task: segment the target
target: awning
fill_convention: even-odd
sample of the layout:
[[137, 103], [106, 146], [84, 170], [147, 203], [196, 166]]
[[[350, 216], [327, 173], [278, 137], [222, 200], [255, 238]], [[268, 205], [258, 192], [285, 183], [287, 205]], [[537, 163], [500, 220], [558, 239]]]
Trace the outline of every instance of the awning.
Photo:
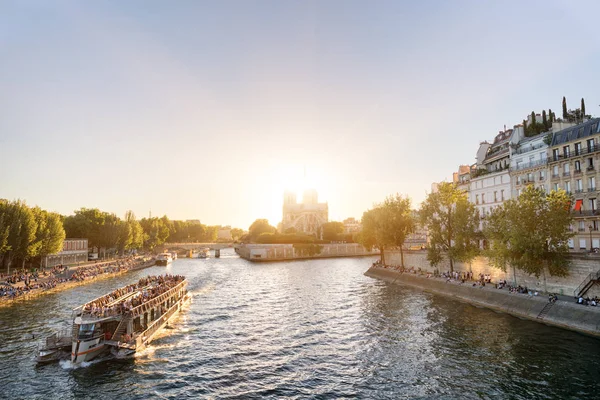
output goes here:
[[578, 199], [577, 201], [576, 199], [575, 208], [574, 206], [575, 211], [581, 211], [581, 210], [583, 203], [583, 199]]

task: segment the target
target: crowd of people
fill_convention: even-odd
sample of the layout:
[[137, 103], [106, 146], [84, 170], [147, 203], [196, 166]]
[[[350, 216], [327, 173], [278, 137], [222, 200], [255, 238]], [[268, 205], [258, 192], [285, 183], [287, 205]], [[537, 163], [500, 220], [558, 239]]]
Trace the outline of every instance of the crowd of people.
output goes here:
[[9, 275], [0, 274], [0, 299], [13, 299], [17, 297], [31, 293], [33, 291], [51, 289], [68, 282], [80, 282], [85, 280], [92, 279], [104, 274], [112, 274], [129, 270], [139, 266], [145, 260], [130, 258], [104, 263], [81, 266], [73, 269], [70, 275], [68, 266], [62, 265], [53, 266], [52, 268], [42, 268], [33, 272], [22, 270], [16, 271]]
[[150, 276], [142, 278], [136, 283], [124, 287], [116, 290], [102, 297], [84, 305], [83, 309], [83, 313], [94, 317], [101, 318], [124, 313], [159, 296], [175, 286], [186, 278], [180, 275], [166, 275]]
[[590, 299], [589, 297], [584, 298], [581, 296], [575, 299], [577, 299], [577, 304], [589, 306], [598, 306], [599, 301], [600, 303], [600, 298], [597, 297], [599, 296], [596, 296]]

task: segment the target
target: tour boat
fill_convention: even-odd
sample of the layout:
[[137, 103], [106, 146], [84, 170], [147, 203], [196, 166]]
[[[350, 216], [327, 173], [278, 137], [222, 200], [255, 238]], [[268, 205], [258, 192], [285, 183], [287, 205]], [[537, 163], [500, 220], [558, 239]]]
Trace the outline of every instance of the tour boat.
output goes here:
[[205, 248], [201, 250], [200, 251], [198, 257], [204, 259], [209, 258], [210, 256], [210, 250], [209, 248]]
[[142, 278], [137, 283], [123, 287], [74, 309], [72, 317], [72, 329], [66, 332], [55, 333], [46, 339], [44, 345], [38, 349], [37, 362], [44, 362], [68, 357], [70, 349], [71, 362], [75, 365], [92, 360], [102, 354], [110, 352], [117, 357], [129, 356], [145, 348], [152, 340], [155, 335], [172, 320], [190, 298], [187, 292], [187, 281], [184, 276], [161, 275]]
[[166, 266], [171, 263], [172, 263], [173, 259], [171, 255], [171, 253], [166, 252], [158, 255], [157, 254], [156, 261], [156, 265], [161, 266]]

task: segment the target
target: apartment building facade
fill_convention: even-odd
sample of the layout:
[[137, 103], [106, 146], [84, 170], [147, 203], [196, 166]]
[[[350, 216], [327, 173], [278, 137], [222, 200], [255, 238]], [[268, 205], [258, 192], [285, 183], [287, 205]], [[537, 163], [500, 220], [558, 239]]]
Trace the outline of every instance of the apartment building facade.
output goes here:
[[600, 248], [600, 212], [598, 208], [600, 197], [598, 182], [600, 169], [600, 118], [595, 118], [554, 133], [549, 151], [548, 164], [548, 172], [550, 176], [550, 185], [549, 190], [563, 189], [573, 195], [574, 201], [573, 213], [574, 222], [570, 229], [576, 234], [569, 244], [571, 250], [580, 251]]

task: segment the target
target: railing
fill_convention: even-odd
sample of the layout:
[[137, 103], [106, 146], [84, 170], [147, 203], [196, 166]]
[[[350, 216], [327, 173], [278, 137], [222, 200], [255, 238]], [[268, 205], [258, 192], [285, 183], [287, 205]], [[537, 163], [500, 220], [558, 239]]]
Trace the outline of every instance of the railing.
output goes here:
[[169, 310], [160, 316], [152, 322], [149, 326], [143, 333], [146, 338], [150, 336], [155, 332], [161, 328], [163, 323], [165, 319], [168, 320], [178, 309], [177, 304], [174, 303]]
[[570, 172], [563, 172], [563, 176], [565, 177], [569, 177], [570, 176]]
[[569, 158], [578, 157], [588, 154], [596, 153], [596, 152], [600, 151], [600, 145], [596, 144], [589, 146], [588, 147], [579, 149], [579, 151], [576, 150], [574, 153], [564, 154], [553, 155], [552, 157], [553, 161], [558, 161]]
[[590, 273], [586, 279], [580, 284], [578, 288], [574, 291], [575, 297], [578, 297], [584, 294], [584, 291], [590, 282], [600, 279], [600, 271], [598, 271], [594, 273]]
[[534, 167], [546, 165], [548, 164], [548, 160], [546, 158], [545, 160], [541, 160], [520, 164], [514, 167], [510, 167], [510, 171], [517, 171]]
[[546, 144], [537, 144], [539, 145], [529, 146], [525, 147], [516, 149], [514, 154], [520, 154], [529, 152], [534, 151], [541, 148], [548, 147]]
[[588, 187], [588, 192], [592, 192], [596, 191], [596, 188], [594, 187], [590, 187], [589, 189]]
[[592, 216], [600, 215], [600, 211], [596, 209], [597, 210], [587, 210], [573, 211], [572, 215], [575, 217], [579, 217]]
[[127, 314], [134, 318], [151, 308], [155, 305], [160, 303], [165, 300], [171, 296], [179, 290], [180, 290], [188, 283], [184, 280], [172, 288], [158, 296], [152, 299], [147, 302], [135, 307]]

